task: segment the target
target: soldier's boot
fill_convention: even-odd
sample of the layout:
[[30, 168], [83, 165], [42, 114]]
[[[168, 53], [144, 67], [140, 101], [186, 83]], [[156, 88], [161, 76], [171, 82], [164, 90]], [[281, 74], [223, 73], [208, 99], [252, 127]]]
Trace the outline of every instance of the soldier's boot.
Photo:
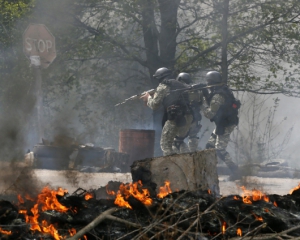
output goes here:
[[231, 176], [230, 174], [229, 180], [231, 180], [232, 181], [241, 179], [242, 176], [239, 169], [238, 165], [236, 164], [232, 161], [230, 156], [229, 153], [223, 150], [217, 150], [216, 152], [218, 157], [223, 161], [225, 162], [228, 167], [231, 171]]
[[199, 137], [190, 137], [188, 143], [190, 152], [194, 152], [198, 150], [199, 141]]

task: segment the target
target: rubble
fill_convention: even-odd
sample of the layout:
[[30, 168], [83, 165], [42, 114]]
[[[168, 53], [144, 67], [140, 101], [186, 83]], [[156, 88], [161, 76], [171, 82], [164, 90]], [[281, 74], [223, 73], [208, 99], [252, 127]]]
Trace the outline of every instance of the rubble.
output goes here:
[[[62, 239], [119, 239], [232, 239], [240, 237], [247, 239], [273, 239], [282, 237], [287, 238], [295, 238], [300, 236], [300, 191], [298, 187], [289, 194], [283, 196], [275, 195], [266, 195], [257, 190], [245, 190], [241, 196], [235, 195], [217, 197], [208, 190], [182, 191], [177, 191], [169, 193], [163, 197], [152, 196], [145, 194], [143, 198], [137, 198], [136, 190], [143, 195], [143, 185], [139, 183], [124, 184], [126, 185], [113, 194], [111, 189], [106, 188], [108, 198], [96, 199], [94, 190], [87, 191], [80, 189], [71, 194], [62, 189], [56, 191], [46, 188], [36, 197], [28, 197], [19, 196], [19, 204], [14, 204], [5, 200], [0, 201], [0, 221], [1, 227], [0, 231], [1, 239]], [[117, 200], [120, 196], [129, 203], [128, 207], [121, 207]], [[133, 187], [137, 187], [128, 195], [127, 191]], [[145, 200], [151, 199], [150, 203]], [[109, 186], [117, 186], [113, 184]]]
[[[298, 178], [300, 175], [300, 169], [297, 169], [293, 167], [288, 167], [288, 162], [284, 159], [272, 159], [274, 160], [270, 160], [259, 163], [251, 163], [243, 164], [239, 166], [243, 176], [254, 176], [266, 178], [270, 178], [274, 177], [279, 178]], [[217, 166], [217, 170], [219, 175], [230, 175], [230, 171], [226, 165], [221, 163], [220, 162]]]
[[48, 145], [40, 144], [33, 147], [33, 152], [26, 154], [25, 158], [27, 163], [38, 169], [65, 170], [71, 169], [80, 171], [81, 172], [128, 172], [129, 159], [129, 155], [125, 153], [117, 152], [111, 148], [106, 148], [96, 147], [90, 143], [82, 145], [75, 143], [70, 144], [66, 145], [58, 145], [52, 144], [47, 141], [43, 141]]
[[[130, 240], [151, 239], [232, 239], [240, 238], [251, 239], [299, 238], [300, 234], [300, 187], [298, 186], [287, 195], [281, 196], [275, 194], [267, 195], [256, 189], [248, 190], [243, 187], [243, 195], [235, 195], [221, 196], [219, 186], [217, 170], [217, 159], [215, 151], [211, 149], [198, 152], [151, 158], [136, 161], [131, 165], [132, 183], [109, 182], [107, 186], [88, 190], [80, 188], [71, 194], [67, 190], [60, 188], [54, 190], [46, 187], [38, 194], [34, 196], [31, 192], [19, 194], [17, 202], [0, 200], [0, 239], [24, 239], [28, 240], [41, 239], [48, 240], [52, 239], [57, 240], [65, 239], [69, 240], [82, 239], [90, 240], [107, 239], [126, 239]], [[83, 171], [100, 171], [118, 167], [122, 159], [120, 154], [112, 149], [99, 148], [92, 145], [73, 145], [69, 148], [50, 145], [35, 148], [34, 154], [27, 155], [26, 163], [39, 164], [39, 161], [45, 161], [45, 156], [50, 156], [66, 161], [63, 166], [73, 169], [77, 167], [87, 168]], [[81, 162], [91, 162], [86, 166]], [[98, 165], [91, 168], [92, 163]], [[126, 154], [122, 156], [126, 159]]]

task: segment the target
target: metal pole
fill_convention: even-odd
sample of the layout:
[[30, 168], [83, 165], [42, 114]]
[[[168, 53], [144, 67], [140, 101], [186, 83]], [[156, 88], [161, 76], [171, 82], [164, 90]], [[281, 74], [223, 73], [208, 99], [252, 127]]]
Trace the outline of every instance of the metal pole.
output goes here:
[[44, 136], [44, 130], [43, 111], [43, 102], [42, 83], [41, 68], [40, 66], [36, 66], [34, 67], [35, 71], [36, 81], [35, 85], [36, 103], [37, 121], [37, 127], [38, 133], [39, 143], [42, 143], [42, 139]]

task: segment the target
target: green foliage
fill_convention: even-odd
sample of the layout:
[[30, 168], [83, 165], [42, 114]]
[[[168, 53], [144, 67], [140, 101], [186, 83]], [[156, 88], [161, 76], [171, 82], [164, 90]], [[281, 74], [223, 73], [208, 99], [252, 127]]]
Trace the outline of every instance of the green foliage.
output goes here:
[[16, 26], [16, 22], [22, 17], [29, 13], [29, 12], [32, 8], [34, 5], [35, 0], [25, 0], [21, 1], [13, 0], [0, 0], [0, 42], [2, 47], [6, 47], [9, 46], [15, 41], [13, 31], [14, 31]]
[[[30, 82], [30, 74], [28, 70], [28, 62], [26, 66], [25, 58], [22, 52], [22, 46], [21, 42], [24, 29], [23, 20], [26, 24], [27, 21], [26, 18], [30, 13], [34, 6], [35, 0], [29, 0], [17, 1], [15, 0], [11, 1], [4, 0], [0, 0], [0, 80], [1, 78], [0, 86], [3, 93], [4, 93], [13, 86], [17, 86], [15, 82], [29, 81], [27, 84], [28, 86]], [[1, 94], [0, 97], [4, 97], [4, 94]]]
[[[44, 23], [56, 38], [57, 58], [43, 73], [44, 99], [46, 108], [56, 113], [63, 111], [63, 103], [71, 101], [72, 94], [77, 96], [74, 110], [81, 111], [80, 122], [84, 124], [95, 121], [90, 119], [112, 118], [119, 124], [122, 120], [117, 113], [113, 116], [108, 116], [114, 104], [129, 96], [155, 86], [150, 77], [158, 67], [167, 66], [176, 72], [183, 71], [195, 73], [213, 69], [222, 71], [230, 86], [236, 89], [257, 92], [280, 92], [284, 94], [298, 96], [300, 87], [299, 74], [299, 54], [300, 49], [299, 20], [300, 5], [298, 0], [275, 1], [245, 0], [230, 0], [227, 12], [225, 6], [225, 0], [206, 0], [178, 1], [154, 0], [150, 1], [134, 0], [115, 1], [97, 0], [6, 1], [0, 0], [0, 25], [1, 77], [6, 80], [1, 83], [4, 89], [13, 84], [12, 76], [30, 84], [32, 80], [32, 73], [28, 68], [28, 62], [23, 55], [21, 44], [22, 34], [29, 22]], [[137, 121], [142, 120], [134, 116], [135, 107], [130, 112]], [[96, 114], [95, 105], [102, 106]], [[56, 96], [62, 96], [64, 100], [58, 101]]]
[[[225, 65], [228, 69], [228, 76], [224, 76], [232, 87], [243, 90], [264, 91], [275, 91], [290, 94], [290, 87], [298, 88], [299, 80], [296, 76], [300, 71], [298, 67], [299, 35], [298, 12], [300, 11], [298, 1], [294, 0], [281, 1], [237, 0], [229, 1], [229, 9], [227, 13], [224, 7], [225, 0], [180, 1], [179, 5], [169, 5], [169, 13], [165, 13], [162, 6], [168, 1], [138, 1], [134, 0], [116, 1], [100, 1], [88, 0], [78, 1], [53, 1], [49, 3], [40, 2], [44, 7], [44, 12], [52, 22], [54, 18], [62, 25], [67, 24], [73, 30], [65, 32], [61, 35], [61, 43], [73, 46], [64, 52], [64, 59], [72, 60], [77, 65], [76, 61], [89, 62], [90, 67], [89, 72], [97, 72], [98, 68], [97, 61], [105, 61], [107, 67], [118, 63], [125, 67], [129, 62], [136, 63], [134, 71], [140, 71], [138, 65], [147, 68], [150, 74], [158, 67], [165, 66], [172, 68], [176, 72], [182, 71], [195, 72], [211, 69], [223, 70]], [[171, 12], [171, 7], [178, 10], [173, 12], [178, 23], [172, 23]], [[176, 48], [171, 47], [174, 36], [169, 34], [175, 34]], [[227, 17], [227, 26], [224, 33], [224, 17]], [[222, 58], [225, 49], [227, 61]], [[163, 21], [169, 21], [168, 25], [162, 26]], [[172, 33], [172, 29], [176, 30]]]

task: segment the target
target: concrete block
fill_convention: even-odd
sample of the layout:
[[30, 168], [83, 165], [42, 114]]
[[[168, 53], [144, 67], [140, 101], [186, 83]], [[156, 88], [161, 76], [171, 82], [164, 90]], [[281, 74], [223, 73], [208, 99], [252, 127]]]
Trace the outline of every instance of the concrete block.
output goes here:
[[157, 191], [160, 186], [164, 186], [166, 180], [170, 181], [170, 186], [173, 191], [188, 190], [192, 191], [200, 189], [201, 190], [209, 190], [217, 195], [220, 193], [218, 176], [217, 171], [217, 157], [214, 149], [210, 149], [208, 150], [199, 151], [191, 153], [178, 154], [167, 156], [151, 158], [136, 161], [131, 165], [131, 170], [133, 182], [141, 180], [144, 185], [150, 186]]

